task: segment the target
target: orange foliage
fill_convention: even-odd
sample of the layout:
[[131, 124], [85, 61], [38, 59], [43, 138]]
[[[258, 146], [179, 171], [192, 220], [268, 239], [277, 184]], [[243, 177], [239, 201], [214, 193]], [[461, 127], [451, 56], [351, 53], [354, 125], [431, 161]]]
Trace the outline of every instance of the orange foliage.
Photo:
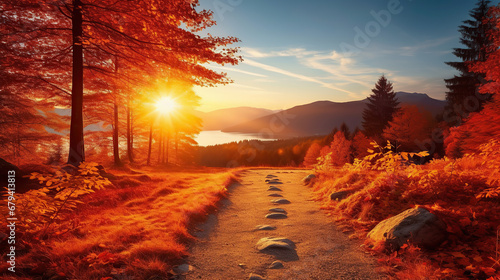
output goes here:
[[[479, 148], [480, 153], [470, 155], [462, 159], [452, 160], [448, 158], [433, 161], [425, 165], [415, 165], [406, 160], [410, 155], [388, 152], [376, 157], [369, 156], [362, 160], [356, 159], [355, 163], [345, 165], [343, 169], [331, 169], [322, 172], [313, 187], [317, 198], [324, 201], [323, 208], [329, 210], [341, 225], [359, 230], [353, 235], [364, 239], [366, 233], [381, 221], [415, 206], [423, 207], [435, 214], [446, 224], [449, 238], [437, 251], [420, 251], [409, 245], [396, 253], [383, 254], [385, 248], [368, 244], [364, 246], [380, 259], [381, 269], [392, 279], [449, 279], [455, 277], [471, 277], [477, 279], [484, 279], [500, 275], [499, 254], [494, 248], [498, 244], [497, 233], [500, 223], [500, 217], [495, 214], [500, 212], [500, 142], [493, 140]], [[332, 192], [349, 190], [350, 194], [347, 198], [339, 201], [332, 201], [328, 198]]]
[[[73, 212], [60, 214], [65, 217], [60, 220], [57, 228], [65, 228], [70, 229], [44, 241], [24, 234], [23, 238], [28, 253], [18, 255], [20, 276], [39, 266], [39, 275], [53, 273], [76, 279], [145, 279], [153, 278], [169, 279], [168, 271], [183, 257], [187, 255], [187, 243], [194, 240], [190, 233], [196, 223], [203, 221], [208, 214], [218, 207], [218, 203], [227, 193], [227, 187], [237, 181], [235, 172], [217, 172], [163, 173], [151, 172], [146, 175], [128, 175], [122, 172], [119, 176], [129, 176], [142, 185], [132, 186], [125, 185], [120, 189], [98, 191], [84, 198], [84, 203]], [[6, 268], [2, 267], [0, 274], [5, 272]]]
[[432, 117], [429, 112], [421, 110], [416, 105], [404, 105], [395, 114], [392, 121], [389, 122], [388, 127], [384, 128], [383, 137], [386, 139], [396, 142], [399, 149], [405, 151], [412, 151], [418, 149], [418, 147], [415, 143], [415, 140], [423, 140], [429, 137], [431, 129]]

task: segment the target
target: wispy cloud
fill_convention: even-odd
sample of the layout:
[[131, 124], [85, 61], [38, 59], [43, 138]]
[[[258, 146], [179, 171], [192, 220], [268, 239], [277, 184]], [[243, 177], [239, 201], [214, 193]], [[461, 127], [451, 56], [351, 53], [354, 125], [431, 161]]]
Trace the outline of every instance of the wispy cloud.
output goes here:
[[277, 67], [261, 63], [258, 62], [253, 60], [247, 59], [245, 59], [245, 63], [251, 66], [259, 68], [268, 71], [277, 73], [291, 77], [296, 78], [301, 80], [315, 83], [331, 89], [347, 93], [351, 95], [355, 95], [356, 94], [352, 92], [336, 86], [330, 83], [327, 83], [320, 80], [316, 78], [303, 75], [291, 72]]
[[[404, 56], [414, 56], [419, 52], [424, 51], [435, 48], [447, 43], [448, 42], [457, 38], [457, 36], [449, 36], [451, 37], [446, 37], [429, 40], [424, 41], [418, 44], [411, 46], [405, 46], [400, 48], [396, 51], [399, 55]], [[442, 52], [442, 50], [437, 50], [438, 52]]]
[[305, 49], [301, 48], [291, 48], [283, 50], [266, 52], [261, 51], [254, 48], [244, 47], [240, 49], [242, 49], [244, 57], [258, 58], [279, 57], [302, 57], [316, 54], [319, 52], [313, 51], [309, 51]]

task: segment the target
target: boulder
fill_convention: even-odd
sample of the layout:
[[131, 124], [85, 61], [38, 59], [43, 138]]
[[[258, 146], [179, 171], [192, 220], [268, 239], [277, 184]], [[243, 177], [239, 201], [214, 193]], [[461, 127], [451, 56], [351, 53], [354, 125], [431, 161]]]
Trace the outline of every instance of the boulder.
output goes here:
[[317, 178], [315, 174], [310, 174], [308, 175], [302, 179], [302, 181], [304, 185], [308, 185], [313, 179]]
[[330, 199], [334, 201], [339, 201], [345, 198], [350, 195], [351, 192], [349, 191], [339, 191], [335, 192], [330, 195]]
[[382, 221], [369, 232], [367, 237], [377, 241], [385, 241], [391, 248], [396, 250], [406, 243], [410, 242], [422, 248], [433, 249], [439, 246], [447, 237], [446, 230], [446, 225], [433, 214], [423, 208], [419, 208], [415, 209], [409, 209], [397, 215]]

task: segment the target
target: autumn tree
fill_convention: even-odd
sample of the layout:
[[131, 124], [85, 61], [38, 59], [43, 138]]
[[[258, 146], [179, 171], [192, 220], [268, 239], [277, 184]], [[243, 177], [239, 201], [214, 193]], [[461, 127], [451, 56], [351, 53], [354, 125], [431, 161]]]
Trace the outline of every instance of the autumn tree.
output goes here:
[[367, 137], [380, 136], [384, 129], [392, 119], [393, 115], [398, 109], [399, 103], [395, 94], [392, 83], [387, 80], [383, 74], [376, 84], [374, 89], [372, 89], [373, 94], [368, 97], [368, 101], [363, 112], [363, 120], [362, 122], [364, 133]]
[[395, 114], [393, 119], [384, 130], [383, 135], [384, 139], [390, 140], [399, 149], [405, 151], [413, 151], [418, 149], [417, 140], [424, 140], [430, 137], [430, 134], [432, 126], [432, 116], [430, 112], [420, 109], [414, 105], [403, 105]]
[[470, 70], [468, 66], [471, 63], [484, 61], [491, 50], [491, 39], [487, 34], [492, 28], [491, 22], [485, 21], [488, 17], [488, 10], [492, 1], [486, 0], [479, 0], [474, 8], [469, 14], [472, 19], [465, 20], [459, 28], [461, 35], [461, 42], [466, 48], [455, 48], [453, 54], [462, 61], [455, 62], [446, 62], [446, 64], [458, 70], [459, 74], [450, 79], [445, 79], [446, 85], [449, 91], [446, 93], [447, 107], [462, 118], [465, 118], [469, 113], [479, 111], [485, 102], [489, 99], [489, 95], [482, 95], [476, 94], [479, 86], [484, 82], [484, 74], [478, 73]]
[[479, 145], [488, 143], [492, 139], [500, 140], [500, 56], [500, 7], [492, 7], [489, 12], [488, 23], [494, 26], [488, 33], [492, 43], [487, 50], [488, 54], [485, 60], [469, 64], [471, 72], [483, 74], [487, 82], [479, 86], [479, 93], [484, 94], [492, 94], [492, 98], [490, 102], [485, 103], [483, 111], [473, 113], [469, 115], [462, 125], [450, 130], [450, 134], [446, 139], [445, 143], [446, 147], [446, 152], [448, 156], [459, 157], [467, 153], [479, 152]]
[[[114, 72], [116, 59], [126, 67], [140, 69], [150, 75], [162, 74], [166, 77], [183, 77], [198, 85], [211, 85], [229, 82], [224, 73], [219, 73], [201, 66], [202, 63], [235, 64], [240, 60], [235, 56], [237, 49], [225, 47], [239, 40], [232, 37], [199, 36], [197, 33], [215, 24], [211, 12], [205, 10], [197, 11], [198, 1], [175, 0], [171, 1], [110, 1], [74, 0], [46, 2], [40, 3], [28, 0], [14, 1], [7, 0], [2, 3], [2, 10], [9, 12], [2, 13], [2, 21], [8, 23], [2, 31], [3, 36], [9, 44], [10, 49], [15, 50], [13, 61], [33, 60], [37, 63], [27, 76], [43, 81], [49, 86], [56, 88], [67, 94], [71, 91], [71, 106], [70, 151], [68, 162], [75, 165], [84, 160], [83, 124], [84, 80], [86, 86], [93, 81], [87, 79], [89, 71], [110, 77]], [[20, 72], [24, 71], [12, 63], [12, 70]], [[70, 77], [65, 73], [72, 73]]]
[[350, 140], [346, 139], [345, 135], [341, 130], [335, 134], [334, 139], [330, 146], [330, 150], [332, 154], [331, 156], [332, 160], [332, 164], [335, 166], [342, 166], [346, 163], [352, 162], [352, 145], [351, 147], [352, 142]]
[[366, 137], [362, 131], [357, 131], [354, 135], [352, 142], [353, 152], [353, 157], [356, 158], [361, 159], [369, 154], [368, 150], [373, 148], [371, 144], [369, 144], [373, 141]]
[[311, 145], [307, 151], [307, 152], [304, 158], [304, 163], [303, 161], [304, 166], [309, 167], [317, 163], [317, 158], [320, 156], [321, 146], [319, 143], [315, 142], [311, 144]]

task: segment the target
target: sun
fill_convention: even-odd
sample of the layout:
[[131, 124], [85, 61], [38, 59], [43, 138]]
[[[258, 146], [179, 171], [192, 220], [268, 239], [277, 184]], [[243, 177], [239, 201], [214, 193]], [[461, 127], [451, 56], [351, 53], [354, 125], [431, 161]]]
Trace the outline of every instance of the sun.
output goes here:
[[179, 106], [179, 105], [176, 101], [176, 100], [169, 96], [165, 96], [161, 98], [155, 103], [156, 111], [160, 112], [160, 114], [165, 115], [173, 113]]

